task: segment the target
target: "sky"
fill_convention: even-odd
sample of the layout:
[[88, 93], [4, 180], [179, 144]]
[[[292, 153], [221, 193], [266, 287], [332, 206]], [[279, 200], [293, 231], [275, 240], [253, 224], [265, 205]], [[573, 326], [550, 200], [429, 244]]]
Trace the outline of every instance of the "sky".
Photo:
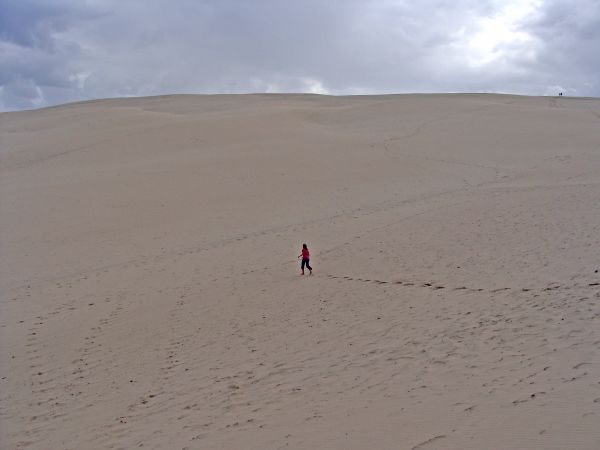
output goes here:
[[293, 92], [341, 95], [428, 92], [487, 92], [538, 95], [600, 96], [600, 0], [197, 0], [0, 0], [0, 111], [29, 109], [88, 99], [182, 93], [203, 94], [265, 92], [270, 93]]

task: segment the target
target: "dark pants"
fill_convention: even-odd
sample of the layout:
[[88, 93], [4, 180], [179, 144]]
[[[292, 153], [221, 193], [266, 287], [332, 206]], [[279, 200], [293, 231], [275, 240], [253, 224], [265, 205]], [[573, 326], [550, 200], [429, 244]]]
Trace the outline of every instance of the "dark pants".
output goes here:
[[301, 267], [302, 271], [304, 271], [304, 267], [308, 268], [309, 271], [312, 271], [312, 267], [309, 264], [309, 259], [302, 259]]

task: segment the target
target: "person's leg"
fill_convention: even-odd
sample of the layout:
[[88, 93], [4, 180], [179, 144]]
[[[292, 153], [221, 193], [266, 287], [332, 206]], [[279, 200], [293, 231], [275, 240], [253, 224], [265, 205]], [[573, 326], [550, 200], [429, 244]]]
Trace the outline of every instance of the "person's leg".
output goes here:
[[312, 273], [312, 268], [309, 264], [309, 260], [306, 260], [306, 267], [309, 269], [310, 273], [311, 275]]
[[301, 266], [302, 274], [304, 274], [304, 268], [306, 261], [305, 259], [302, 259]]

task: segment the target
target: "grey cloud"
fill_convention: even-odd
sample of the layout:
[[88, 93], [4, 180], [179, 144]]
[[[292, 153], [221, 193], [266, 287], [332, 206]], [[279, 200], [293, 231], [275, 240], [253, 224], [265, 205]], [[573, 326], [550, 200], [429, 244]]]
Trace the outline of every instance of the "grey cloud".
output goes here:
[[508, 92], [540, 95], [561, 88], [575, 95], [600, 95], [598, 81], [600, 48], [598, 40], [600, 13], [596, 0], [545, 0], [513, 26], [530, 37], [531, 41], [503, 40], [482, 47], [493, 55], [487, 60], [478, 54], [478, 39], [485, 42], [486, 20], [500, 16], [507, 4], [518, 0], [494, 1], [457, 0], [450, 5], [447, 1], [365, 0], [326, 1], [234, 0], [175, 1], [157, 0], [99, 0], [83, 2], [73, 0], [35, 1], [0, 0], [0, 7], [7, 12], [0, 21], [0, 110], [19, 109], [89, 98], [170, 93], [317, 92], [336, 94], [403, 92], [465, 91]]
[[600, 3], [595, 0], [582, 0], [575, 2], [564, 0], [552, 0], [546, 2], [545, 6], [537, 15], [523, 25], [545, 44], [538, 54], [535, 66], [540, 76], [546, 79], [548, 83], [563, 87], [571, 94], [587, 96], [600, 96]]
[[38, 87], [33, 81], [21, 78], [16, 78], [2, 85], [2, 95], [3, 101], [10, 105], [12, 105], [18, 109], [25, 108], [29, 108], [32, 106], [40, 105], [43, 100]]
[[51, 2], [40, 0], [0, 0], [0, 11], [4, 11], [0, 16], [0, 40], [18, 45], [22, 47], [38, 47], [48, 51], [54, 50], [54, 40], [52, 35], [57, 32], [63, 31], [68, 28], [76, 21], [89, 19], [98, 16], [98, 12], [89, 7], [81, 7], [80, 2], [63, 0], [55, 2]]
[[60, 35], [82, 22], [100, 17], [102, 12], [90, 7], [81, 7], [80, 2], [63, 0], [55, 2], [36, 0], [0, 0], [0, 81], [0, 110], [22, 109], [43, 106], [78, 99], [73, 90], [75, 86], [68, 70], [69, 62], [80, 56], [80, 49], [77, 42], [63, 39]]

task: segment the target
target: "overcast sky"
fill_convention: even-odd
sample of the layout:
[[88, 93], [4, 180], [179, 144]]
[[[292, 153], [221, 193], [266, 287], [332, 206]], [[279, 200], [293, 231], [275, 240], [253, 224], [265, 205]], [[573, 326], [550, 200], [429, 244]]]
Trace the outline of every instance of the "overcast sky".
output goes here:
[[307, 92], [339, 95], [344, 94], [425, 92], [493, 92], [544, 95], [600, 96], [600, 0], [200, 0], [0, 0], [0, 111], [34, 108], [84, 99], [181, 93]]

